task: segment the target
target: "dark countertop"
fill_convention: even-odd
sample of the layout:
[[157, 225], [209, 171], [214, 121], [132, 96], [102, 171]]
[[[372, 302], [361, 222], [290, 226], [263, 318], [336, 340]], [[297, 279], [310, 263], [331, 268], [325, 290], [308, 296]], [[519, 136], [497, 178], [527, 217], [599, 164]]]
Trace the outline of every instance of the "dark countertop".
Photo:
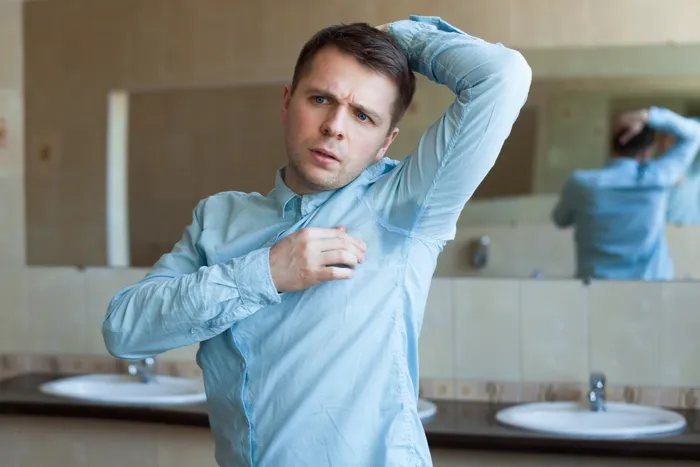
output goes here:
[[[493, 418], [499, 410], [512, 404], [492, 404], [487, 402], [435, 401], [439, 411], [435, 417], [424, 424], [428, 441], [431, 447], [530, 452], [607, 456], [643, 457], [647, 458], [700, 460], [700, 412], [693, 410], [676, 410], [686, 416], [687, 426], [683, 433], [663, 437], [622, 440], [607, 440], [577, 439], [527, 432], [501, 425]], [[38, 390], [40, 384], [65, 375], [30, 373], [0, 380], [0, 415], [6, 414], [96, 418], [209, 427], [206, 405], [171, 407], [123, 407], [91, 403], [45, 395]]]

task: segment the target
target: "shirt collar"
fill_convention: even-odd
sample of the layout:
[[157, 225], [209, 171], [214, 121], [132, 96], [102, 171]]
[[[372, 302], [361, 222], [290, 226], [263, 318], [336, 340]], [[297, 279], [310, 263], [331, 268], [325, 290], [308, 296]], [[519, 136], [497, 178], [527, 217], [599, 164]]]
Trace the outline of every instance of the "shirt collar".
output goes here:
[[284, 181], [284, 172], [286, 166], [282, 166], [276, 170], [275, 186], [272, 195], [279, 212], [284, 216], [289, 203], [296, 199], [300, 199], [299, 208], [303, 216], [314, 210], [330, 198], [337, 190], [327, 191], [303, 195], [299, 195], [289, 188]]
[[271, 194], [280, 212], [284, 212], [287, 203], [297, 196], [284, 182], [284, 174], [285, 166], [277, 168], [275, 182], [275, 186]]
[[[284, 171], [286, 166], [277, 168], [275, 182], [275, 187], [269, 195], [273, 198], [280, 213], [284, 216], [285, 210], [290, 202], [297, 198], [300, 198], [300, 204], [301, 214], [305, 215], [314, 210], [333, 196], [339, 190], [333, 190], [314, 193], [303, 195], [298, 195], [288, 187], [284, 181]], [[398, 165], [398, 161], [392, 160], [385, 157], [376, 162], [371, 165], [353, 181], [349, 185], [360, 183], [372, 183]]]

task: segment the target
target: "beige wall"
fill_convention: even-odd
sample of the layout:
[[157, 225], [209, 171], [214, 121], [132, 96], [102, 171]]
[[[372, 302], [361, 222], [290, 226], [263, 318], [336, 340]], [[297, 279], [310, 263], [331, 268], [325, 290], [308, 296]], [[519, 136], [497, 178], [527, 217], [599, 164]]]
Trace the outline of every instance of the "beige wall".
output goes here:
[[[235, 12], [162, 1], [79, 2], [67, 1], [30, 2], [29, 11], [52, 19], [41, 28], [26, 31], [30, 41], [58, 39], [43, 49], [42, 56], [28, 57], [30, 70], [34, 61], [45, 63], [51, 79], [74, 91], [69, 98], [41, 88], [42, 76], [23, 76], [22, 10], [19, 3], [0, 1], [0, 115], [7, 120], [11, 141], [0, 153], [0, 352], [105, 355], [98, 329], [109, 298], [120, 288], [141, 278], [144, 270], [25, 266], [24, 192], [25, 188], [23, 83], [37, 83], [37, 93], [24, 96], [31, 114], [27, 119], [29, 134], [44, 135], [59, 156], [48, 162], [65, 164], [72, 171], [70, 181], [83, 187], [81, 198], [95, 198], [101, 207], [104, 181], [84, 173], [101, 173], [104, 167], [97, 157], [93, 165], [83, 166], [73, 159], [73, 142], [82, 141], [102, 155], [104, 134], [77, 110], [92, 109], [104, 116], [106, 92], [112, 86], [131, 88], [175, 84], [222, 84], [285, 77], [300, 42], [310, 31], [330, 21], [358, 18], [395, 18], [399, 12], [368, 15], [363, 5], [316, 3], [314, 16], [267, 2], [243, 3], [249, 14], [242, 23]], [[519, 378], [547, 380], [581, 380], [589, 369], [604, 369], [614, 381], [653, 387], [672, 383], [700, 387], [692, 357], [697, 354], [696, 287], [685, 284], [605, 283], [584, 290], [578, 282], [437, 279], [427, 312], [421, 346], [422, 374], [427, 378], [512, 381]], [[44, 191], [55, 195], [67, 185], [47, 172], [25, 177], [30, 203], [43, 198]], [[253, 55], [248, 37], [259, 29], [279, 39], [282, 24], [292, 24], [284, 41], [265, 44]], [[497, 21], [464, 14], [465, 20], [456, 22], [467, 29], [472, 24], [498, 39]], [[56, 204], [76, 203], [72, 220], [95, 211], [75, 195], [55, 196]], [[87, 40], [76, 23], [76, 11], [82, 15], [84, 27], [104, 33], [99, 40]], [[187, 348], [166, 354], [163, 358], [192, 360], [195, 348]], [[101, 76], [84, 75], [89, 63], [106, 63]], [[552, 28], [565, 39], [581, 29], [571, 26]], [[460, 8], [498, 9], [495, 3], [471, 2]], [[47, 206], [45, 238], [51, 238], [51, 217], [56, 211]], [[130, 44], [127, 53], [112, 55], [120, 38]], [[536, 42], [546, 28], [539, 25], [534, 34], [517, 33]], [[455, 8], [447, 3], [431, 2], [430, 12]], [[238, 53], [248, 54], [245, 67], [231, 59]], [[79, 227], [100, 233], [102, 221]], [[620, 41], [629, 40], [637, 31], [622, 29]], [[82, 58], [63, 54], [73, 46], [82, 51]], [[525, 17], [537, 25], [542, 16], [532, 14]], [[27, 160], [37, 155], [36, 147], [28, 147]], [[567, 2], [569, 12], [577, 10], [579, 2]], [[614, 10], [620, 15], [645, 9]], [[606, 25], [612, 20], [598, 17], [596, 24]], [[271, 60], [270, 54], [279, 53], [287, 59]], [[69, 63], [77, 73], [71, 77], [66, 75]], [[588, 322], [591, 344], [583, 336]], [[686, 31], [676, 20], [673, 31]], [[486, 349], [488, 359], [474, 356]], [[66, 114], [57, 116], [56, 102]], [[128, 63], [122, 69], [108, 63]], [[196, 43], [213, 47], [194, 48]], [[666, 13], [688, 12], [677, 9]]]
[[[662, 68], [667, 73], [686, 74], [698, 60], [689, 59], [700, 41], [699, 28], [683, 26], [683, 20], [700, 9], [698, 2], [683, 1], [685, 10], [663, 8], [659, 2], [627, 0], [614, 2], [545, 0], [524, 2], [515, 0], [456, 2], [414, 0], [376, 5], [369, 1], [358, 3], [342, 0], [331, 3], [308, 0], [309, 16], [291, 2], [288, 7], [272, 0], [252, 3], [219, 3], [209, 0], [192, 3], [163, 0], [104, 0], [97, 2], [79, 0], [27, 2], [25, 10], [26, 102], [26, 172], [27, 262], [32, 265], [105, 265], [105, 164], [107, 93], [115, 89], [135, 90], [240, 85], [246, 83], [282, 83], [289, 79], [300, 46], [317, 29], [332, 22], [361, 20], [376, 24], [420, 12], [439, 15], [475, 35], [530, 51], [536, 76], [543, 70], [555, 75], [568, 67], [551, 68], [564, 62], [588, 76], [625, 64], [639, 73]], [[403, 125], [403, 133], [390, 155], [405, 154], [422, 130], [440, 114], [451, 97], [443, 88], [423, 86], [416, 103]], [[629, 54], [618, 48], [569, 63], [571, 52], [548, 58], [537, 51], [554, 47], [664, 45], [671, 41], [690, 45], [663, 52], [663, 67], [654, 67], [639, 53]], [[188, 199], [177, 219], [186, 218], [193, 203]], [[249, 185], [245, 177], [239, 182], [232, 176], [232, 189]], [[254, 189], [264, 191], [268, 183], [254, 180]], [[245, 129], [244, 120], [234, 119], [230, 124]], [[537, 177], [540, 185], [547, 188], [546, 174]], [[585, 141], [586, 133], [578, 133], [577, 139]], [[550, 169], [560, 173], [568, 167]], [[557, 117], [557, 107], [549, 114]]]
[[[697, 406], [697, 398], [700, 394], [700, 368], [696, 363], [700, 345], [696, 335], [700, 325], [697, 310], [700, 292], [697, 282], [629, 282], [621, 281], [593, 282], [589, 287], [572, 280], [534, 280], [437, 278], [432, 283], [421, 339], [421, 378], [426, 380], [426, 392], [444, 397], [479, 397], [469, 392], [485, 393], [496, 386], [497, 398], [508, 400], [532, 400], [532, 395], [517, 393], [521, 391], [537, 391], [545, 384], [563, 384], [585, 390], [590, 371], [602, 371], [607, 375], [611, 400], [626, 400], [622, 393], [626, 388], [637, 402], [675, 406]], [[685, 400], [683, 394], [694, 396]]]

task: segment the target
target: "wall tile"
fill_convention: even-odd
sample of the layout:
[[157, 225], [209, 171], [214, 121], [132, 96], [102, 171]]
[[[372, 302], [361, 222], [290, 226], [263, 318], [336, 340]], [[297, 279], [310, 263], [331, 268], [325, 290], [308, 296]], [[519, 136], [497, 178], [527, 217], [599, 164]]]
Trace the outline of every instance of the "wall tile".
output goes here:
[[700, 301], [700, 284], [696, 282], [669, 282], [661, 285], [661, 294], [663, 305], [661, 309], [660, 330], [660, 356], [661, 366], [660, 385], [669, 387], [700, 387], [700, 366], [697, 359], [700, 354], [700, 316], [698, 312]]
[[3, 466], [11, 467], [15, 467], [19, 465], [19, 461], [18, 457], [19, 453], [17, 448], [23, 441], [20, 429], [22, 425], [21, 421], [11, 417], [0, 417], [0, 460]]
[[23, 269], [26, 263], [25, 252], [25, 226], [23, 181], [20, 174], [16, 174], [6, 177], [0, 176], [0, 267], [6, 268]]
[[0, 88], [22, 89], [23, 65], [22, 1], [4, 1], [0, 3], [0, 65]]
[[454, 279], [452, 292], [455, 321], [456, 377], [461, 380], [515, 382], [520, 380], [519, 337], [519, 327], [520, 286], [519, 281], [487, 279]]
[[[468, 276], [472, 277], [495, 278], [527, 277], [532, 270], [524, 261], [520, 261], [521, 246], [516, 242], [517, 230], [509, 226], [483, 226], [481, 227], [461, 227], [457, 230], [455, 239], [447, 244], [439, 258], [435, 274], [438, 277], [461, 277]], [[488, 262], [482, 269], [476, 269], [469, 265], [467, 250], [470, 240], [485, 236], [489, 238]]]
[[82, 440], [74, 435], [74, 431], [67, 428], [57, 420], [46, 419], [42, 420], [25, 420], [23, 424], [21, 444], [18, 450], [18, 466], [60, 467], [68, 466], [75, 467], [87, 467], [86, 460], [86, 447]]
[[[22, 176], [24, 172], [24, 114], [23, 110], [24, 98], [21, 88], [15, 89], [4, 88], [0, 87], [0, 123], [4, 141], [0, 142], [0, 180], [6, 177], [11, 177]], [[0, 18], [0, 28], [2, 27]]]
[[590, 316], [590, 337], [591, 370], [605, 372], [609, 385], [652, 386], [658, 384], [660, 375], [659, 352], [659, 326], [661, 311], [661, 284], [656, 282], [595, 281], [590, 286], [589, 310]]
[[656, 387], [624, 386], [619, 386], [611, 385], [606, 388], [606, 399], [610, 401], [630, 403], [655, 406], [659, 404], [660, 396], [660, 390]]
[[569, 383], [559, 383], [555, 384], [549, 383], [523, 383], [521, 388], [520, 401], [523, 402], [563, 401], [583, 401], [587, 396], [588, 386], [583, 384]]
[[667, 239], [673, 260], [674, 260], [675, 277], [681, 280], [700, 280], [700, 242], [697, 241], [700, 236], [700, 226], [681, 226], [669, 225], [666, 230]]
[[522, 281], [521, 286], [521, 345], [523, 382], [578, 382], [587, 381], [589, 369], [588, 354], [588, 311], [587, 304], [588, 288], [579, 281]]
[[[544, 278], [572, 278], [575, 270], [575, 253], [572, 240], [572, 229], [554, 229], [551, 224], [530, 224], [516, 226], [512, 235], [514, 244], [512, 250], [516, 253], [511, 259], [520, 273], [515, 277], [534, 277], [538, 275]], [[506, 269], [504, 276], [509, 275]]]
[[[118, 428], [115, 422], [96, 420], [91, 420], [87, 423], [71, 425], [71, 431], [74, 437], [83, 441], [85, 451], [86, 467], [98, 466], [102, 467], [145, 466], [158, 466], [157, 444], [156, 439], [158, 430], [146, 431], [147, 425], [120, 420]], [[175, 463], [171, 465], [184, 465]]]
[[58, 354], [85, 353], [86, 337], [90, 331], [86, 327], [85, 296], [85, 275], [76, 268], [60, 267], [32, 267], [27, 269], [28, 305], [29, 326], [26, 334], [23, 338], [32, 343], [32, 351]]
[[475, 381], [459, 381], [457, 385], [457, 399], [469, 401], [487, 401], [493, 403], [510, 403], [519, 401], [521, 389], [519, 384], [515, 383], [507, 382]]
[[213, 436], [209, 431], [201, 428], [194, 428], [178, 427], [174, 429], [160, 429], [155, 438], [158, 467], [185, 467], [189, 466], [216, 467], [217, 463], [214, 457], [215, 450]]
[[85, 326], [86, 340], [86, 351], [92, 354], [107, 354], [101, 330], [101, 326], [107, 311], [110, 300], [123, 288], [136, 283], [144, 277], [147, 271], [143, 269], [133, 268], [87, 268], [84, 272], [86, 292], [86, 322]]
[[593, 11], [589, 9], [587, 3], [574, 0], [566, 0], [554, 2], [550, 0], [529, 0], [525, 2], [517, 0], [511, 0], [511, 36], [513, 41], [525, 47], [562, 47], [571, 45], [584, 46], [591, 44], [589, 20]]
[[1, 268], [0, 274], [0, 353], [13, 351], [23, 348], [27, 348], [27, 342], [22, 338], [26, 333], [29, 323], [27, 316], [27, 291], [26, 274], [24, 269], [13, 269]]
[[450, 379], [454, 378], [454, 327], [451, 288], [452, 280], [445, 278], [435, 278], [431, 284], [426, 306], [419, 344], [419, 360], [420, 378]]
[[700, 388], [696, 389], [688, 388], [661, 388], [659, 391], [659, 405], [665, 407], [685, 409], [700, 409]]
[[422, 398], [432, 400], [454, 400], [457, 396], [457, 383], [454, 379], [445, 380], [421, 378], [419, 385], [419, 397]]

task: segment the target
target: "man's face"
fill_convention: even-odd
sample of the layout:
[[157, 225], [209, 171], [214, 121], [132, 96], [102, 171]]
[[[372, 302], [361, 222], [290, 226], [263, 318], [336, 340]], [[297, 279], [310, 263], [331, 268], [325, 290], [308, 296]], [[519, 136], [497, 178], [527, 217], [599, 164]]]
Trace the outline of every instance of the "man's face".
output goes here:
[[285, 183], [298, 194], [304, 194], [341, 188], [356, 178], [365, 168], [382, 158], [387, 149], [398, 133], [398, 129], [390, 128], [393, 106], [398, 94], [397, 86], [387, 77], [363, 66], [352, 57], [333, 47], [326, 47], [317, 53], [310, 68], [300, 80], [293, 95], [289, 86], [285, 87], [283, 101], [282, 118], [285, 128], [285, 142], [289, 162], [285, 171]]

